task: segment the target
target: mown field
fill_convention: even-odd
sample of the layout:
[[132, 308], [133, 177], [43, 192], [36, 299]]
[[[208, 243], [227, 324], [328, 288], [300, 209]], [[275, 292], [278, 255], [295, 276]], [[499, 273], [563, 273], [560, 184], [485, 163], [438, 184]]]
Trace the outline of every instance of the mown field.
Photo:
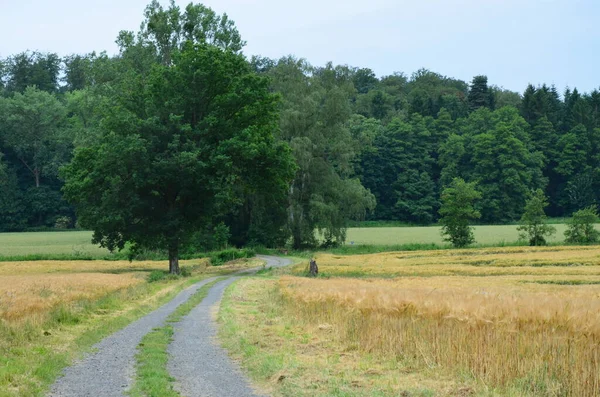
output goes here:
[[[22, 261], [0, 262], [0, 396], [35, 396], [44, 395], [45, 390], [71, 361], [98, 341], [166, 302], [191, 283], [214, 275], [227, 274], [245, 267], [256, 266], [255, 261], [242, 261], [218, 267], [209, 266], [205, 258], [180, 263], [191, 271], [191, 277], [149, 282], [151, 272], [168, 270], [168, 265], [166, 261], [64, 261]], [[78, 234], [65, 233], [70, 239]]]
[[399, 252], [348, 256], [321, 254], [316, 255], [322, 278], [305, 278], [306, 262], [293, 267], [290, 273], [279, 277], [245, 280], [230, 289], [220, 315], [224, 345], [234, 351], [257, 381], [274, 395], [349, 396], [600, 396], [600, 247], [513, 247], [485, 249]]
[[[66, 232], [0, 233], [0, 257], [31, 256], [37, 255], [42, 256], [65, 256], [101, 259], [109, 255], [109, 251], [91, 243], [92, 231], [70, 231]], [[382, 227], [352, 228], [348, 229], [346, 245], [379, 245], [444, 244], [440, 232], [440, 227]], [[497, 225], [493, 226], [474, 226], [474, 232], [477, 243], [485, 245], [504, 244], [512, 244], [518, 241], [518, 233], [515, 225]], [[550, 238], [548, 242], [563, 242], [566, 225], [562, 224], [554, 224], [558, 232]]]
[[[384, 227], [350, 228], [348, 230], [346, 244], [367, 245], [394, 245], [417, 244], [444, 244], [439, 227], [431, 226], [427, 227]], [[519, 233], [516, 225], [495, 225], [491, 226], [474, 226], [474, 234], [477, 244], [487, 245], [502, 244], [513, 244], [519, 240]], [[548, 239], [548, 242], [555, 243], [564, 241], [565, 224], [555, 224], [556, 233]]]
[[65, 255], [74, 256], [90, 256], [96, 258], [101, 258], [109, 253], [109, 251], [91, 243], [92, 232], [88, 231], [70, 231], [66, 232], [38, 232], [16, 233], [0, 233], [0, 258], [4, 257], [21, 256], [32, 256], [36, 255], [51, 256]]

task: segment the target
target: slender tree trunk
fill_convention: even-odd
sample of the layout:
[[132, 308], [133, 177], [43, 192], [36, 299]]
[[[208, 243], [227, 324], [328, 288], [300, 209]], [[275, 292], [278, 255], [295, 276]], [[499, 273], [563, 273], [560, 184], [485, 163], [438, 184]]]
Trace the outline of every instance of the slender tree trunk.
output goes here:
[[293, 248], [297, 250], [301, 248], [302, 246], [302, 239], [299, 231], [295, 230], [293, 233]]
[[40, 173], [38, 169], [36, 169], [35, 168], [34, 173], [36, 188], [39, 188], [40, 186]]
[[169, 246], [168, 255], [169, 253], [169, 270], [170, 274], [178, 274], [180, 273], [179, 262], [179, 248], [177, 243], [174, 243]]

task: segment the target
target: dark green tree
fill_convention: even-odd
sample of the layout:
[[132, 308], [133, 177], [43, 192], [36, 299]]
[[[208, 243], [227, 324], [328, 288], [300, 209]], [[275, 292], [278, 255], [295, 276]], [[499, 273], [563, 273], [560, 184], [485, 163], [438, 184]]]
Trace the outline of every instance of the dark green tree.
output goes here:
[[11, 231], [21, 231], [26, 225], [26, 217], [24, 213], [23, 198], [18, 185], [17, 177], [13, 170], [9, 168], [3, 158], [3, 154], [0, 152], [0, 231], [4, 232]]
[[470, 86], [468, 97], [468, 102], [470, 111], [474, 111], [478, 109], [483, 107], [493, 109], [494, 107], [493, 101], [494, 93], [488, 89], [488, 80], [487, 76], [480, 75], [474, 77]]
[[374, 72], [370, 69], [366, 68], [356, 70], [352, 79], [354, 85], [359, 94], [365, 94], [372, 90], [378, 86], [379, 82]]
[[428, 125], [428, 119], [416, 114], [407, 121], [395, 118], [375, 137], [372, 150], [363, 151], [360, 168], [362, 183], [375, 195], [378, 204], [374, 215], [375, 219], [386, 219], [425, 224], [431, 223], [436, 217], [436, 213], [438, 206], [438, 191], [433, 178], [433, 167], [434, 161], [431, 155], [434, 150], [432, 142], [432, 133]]
[[23, 52], [10, 57], [7, 59], [5, 68], [7, 76], [6, 89], [11, 92], [17, 92], [21, 93], [25, 91], [27, 87], [34, 86], [43, 91], [52, 93], [58, 91], [58, 85], [60, 72], [61, 60], [59, 56], [53, 53]]
[[475, 183], [468, 183], [460, 178], [455, 178], [449, 186], [443, 190], [441, 197], [440, 220], [442, 227], [441, 232], [444, 240], [449, 242], [456, 248], [460, 248], [465, 247], [475, 242], [472, 228], [469, 224], [473, 221], [479, 219], [481, 214], [475, 209], [474, 204], [477, 200], [481, 198], [481, 193], [477, 191]]
[[128, 241], [140, 247], [159, 248], [168, 251], [170, 273], [179, 273], [179, 253], [188, 238], [243, 202], [240, 192], [251, 192], [258, 187], [268, 187], [270, 192], [287, 191], [293, 170], [293, 163], [286, 145], [275, 143], [273, 135], [277, 129], [277, 96], [270, 93], [268, 80], [255, 75], [243, 56], [211, 46], [188, 43], [180, 54], [176, 53], [170, 65], [154, 65], [150, 76], [130, 74], [138, 88], [133, 91], [116, 90], [111, 100], [114, 105], [104, 118], [102, 135], [97, 144], [77, 149], [73, 161], [62, 171], [66, 181], [64, 194], [76, 207], [81, 224], [94, 230], [93, 241], [111, 249], [122, 249]]
[[528, 240], [531, 246], [540, 246], [547, 245], [546, 238], [554, 234], [557, 230], [552, 226], [547, 224], [547, 217], [544, 210], [548, 206], [548, 202], [543, 190], [537, 189], [531, 193], [530, 196], [525, 205], [525, 211], [522, 216], [520, 221], [521, 225], [517, 229], [520, 233], [520, 238], [524, 240]]
[[469, 118], [457, 121], [455, 129], [461, 132], [452, 136], [440, 147], [441, 180], [442, 184], [446, 184], [455, 177], [461, 177], [469, 181], [476, 181], [483, 197], [478, 205], [484, 222], [495, 223], [513, 221], [519, 218], [530, 190], [545, 187], [546, 181], [542, 174], [543, 156], [535, 150], [528, 133], [528, 126], [515, 108], [505, 107], [492, 112], [488, 109], [483, 108], [471, 113]]

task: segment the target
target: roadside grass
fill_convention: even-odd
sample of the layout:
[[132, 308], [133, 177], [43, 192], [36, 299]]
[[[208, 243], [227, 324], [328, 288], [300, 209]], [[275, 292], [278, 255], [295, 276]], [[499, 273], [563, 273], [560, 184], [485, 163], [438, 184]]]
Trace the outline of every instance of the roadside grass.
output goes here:
[[327, 323], [314, 324], [309, 327], [288, 311], [278, 290], [278, 281], [272, 277], [256, 277], [241, 279], [226, 290], [218, 316], [220, 327], [219, 336], [223, 345], [242, 365], [261, 392], [276, 396], [314, 396], [318, 397], [375, 396], [470, 396], [478, 386], [472, 379], [456, 379], [434, 369], [415, 367], [410, 360], [400, 361], [387, 357], [362, 352], [355, 346], [349, 346], [335, 337], [334, 329]]
[[[41, 396], [66, 366], [97, 342], [165, 303], [186, 287], [197, 281], [213, 276], [225, 275], [245, 268], [258, 266], [254, 260], [241, 260], [235, 263], [217, 267], [202, 265], [203, 261], [196, 261], [197, 266], [190, 266], [193, 275], [188, 278], [180, 278], [149, 283], [145, 278], [149, 273], [147, 268], [166, 269], [165, 263], [143, 265], [143, 270], [132, 274], [128, 267], [122, 275], [117, 262], [105, 263], [108, 267], [106, 275], [98, 272], [102, 270], [103, 262], [82, 262], [87, 266], [97, 266], [97, 268], [84, 268], [83, 273], [77, 273], [78, 264], [56, 263], [56, 269], [52, 269], [52, 263], [0, 263], [0, 396]], [[5, 316], [7, 312], [18, 313], [5, 304], [10, 294], [13, 304], [18, 300], [26, 312], [15, 316]], [[33, 283], [15, 291], [10, 289], [15, 277], [24, 277]], [[100, 294], [93, 286], [100, 280], [106, 282]], [[136, 281], [129, 285], [113, 287], [123, 279], [126, 284], [130, 279]], [[69, 284], [63, 280], [79, 280], [81, 285]], [[75, 288], [83, 289], [83, 294], [72, 294]], [[28, 303], [29, 299], [41, 302], [41, 306]], [[18, 275], [22, 271], [24, 276]]]
[[154, 329], [144, 337], [138, 347], [138, 353], [136, 356], [136, 361], [137, 373], [135, 382], [129, 394], [134, 397], [178, 397], [179, 395], [173, 388], [173, 379], [168, 372], [167, 368], [168, 356], [167, 349], [171, 341], [174, 332], [172, 324], [178, 322], [203, 300], [212, 286], [223, 279], [219, 278], [201, 287], [188, 301], [181, 305], [167, 318], [165, 326], [159, 327]]

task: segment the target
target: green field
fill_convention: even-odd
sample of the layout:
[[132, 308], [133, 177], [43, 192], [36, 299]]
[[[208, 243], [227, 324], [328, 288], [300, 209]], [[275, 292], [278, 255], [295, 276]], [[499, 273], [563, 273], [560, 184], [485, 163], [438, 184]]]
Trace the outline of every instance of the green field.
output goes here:
[[[102, 258], [109, 254], [108, 250], [99, 247], [91, 243], [92, 231], [70, 231], [67, 232], [0, 233], [0, 257], [31, 255], [63, 255]], [[421, 244], [444, 244], [438, 227], [369, 227], [367, 228], [349, 228], [348, 231], [346, 244], [363, 245], [398, 245]], [[515, 225], [497, 225], [493, 226], [475, 226], [475, 236], [477, 244], [491, 245], [496, 244], [511, 244], [518, 241], [518, 233]], [[556, 224], [557, 233], [548, 241], [558, 243], [564, 241], [565, 224]]]
[[[365, 245], [394, 245], [417, 244], [444, 244], [440, 231], [440, 227], [431, 226], [433, 227], [384, 227], [352, 228], [348, 229], [346, 244]], [[496, 225], [492, 226], [474, 226], [475, 239], [477, 244], [491, 245], [492, 244], [510, 244], [518, 241], [518, 236], [517, 225]], [[564, 232], [566, 229], [566, 224], [558, 224], [553, 225], [557, 231], [555, 235], [547, 240], [556, 243], [564, 241]]]
[[67, 232], [37, 232], [15, 233], [0, 233], [0, 257], [18, 256], [27, 255], [54, 255], [91, 256], [100, 258], [107, 255], [109, 251], [91, 243], [92, 232], [88, 231], [69, 231]]

